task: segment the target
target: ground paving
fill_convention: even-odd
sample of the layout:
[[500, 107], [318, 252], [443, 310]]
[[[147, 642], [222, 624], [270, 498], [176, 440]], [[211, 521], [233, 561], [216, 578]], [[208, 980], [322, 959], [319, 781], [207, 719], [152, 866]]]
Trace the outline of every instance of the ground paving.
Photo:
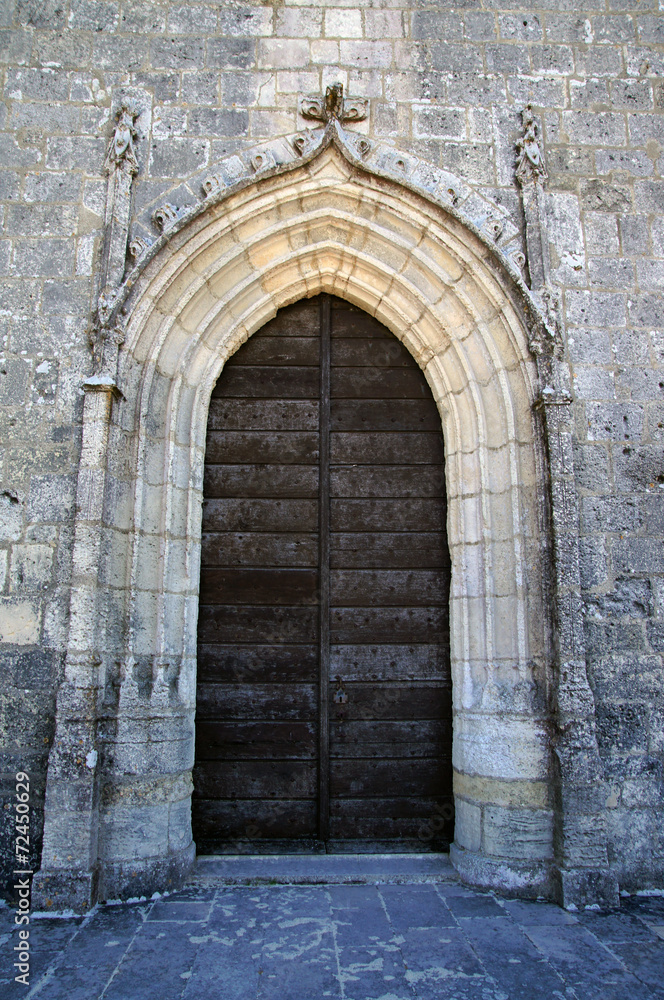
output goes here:
[[545, 902], [522, 902], [472, 890], [459, 883], [447, 863], [430, 859], [328, 858], [200, 860], [190, 885], [170, 896], [100, 907], [84, 917], [34, 918], [30, 926], [31, 971], [29, 988], [12, 981], [13, 910], [0, 909], [0, 940], [5, 958], [0, 975], [0, 998], [53, 1000], [402, 1000], [641, 1000], [664, 997], [664, 898], [655, 896], [623, 897], [620, 910], [568, 912]]

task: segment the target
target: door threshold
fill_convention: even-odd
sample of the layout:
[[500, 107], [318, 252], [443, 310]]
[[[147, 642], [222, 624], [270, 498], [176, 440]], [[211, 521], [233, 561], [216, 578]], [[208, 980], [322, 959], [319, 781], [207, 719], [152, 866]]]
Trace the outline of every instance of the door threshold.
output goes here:
[[299, 854], [226, 855], [198, 855], [188, 885], [203, 887], [242, 885], [330, 885], [353, 884], [393, 884], [455, 882], [459, 880], [447, 854], [386, 853], [382, 854]]

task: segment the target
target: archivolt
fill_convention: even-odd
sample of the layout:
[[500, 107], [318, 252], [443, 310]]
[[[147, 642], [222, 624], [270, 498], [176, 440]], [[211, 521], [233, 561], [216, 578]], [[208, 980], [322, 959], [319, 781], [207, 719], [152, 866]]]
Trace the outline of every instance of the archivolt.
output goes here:
[[[491, 791], [507, 782], [542, 788], [548, 767], [544, 724], [534, 697], [536, 675], [547, 659], [540, 545], [541, 459], [532, 407], [536, 394], [536, 370], [529, 348], [528, 316], [519, 282], [501, 267], [485, 242], [456, 217], [406, 187], [360, 169], [330, 145], [307, 164], [260, 180], [196, 214], [135, 274], [125, 309], [128, 319], [118, 378], [125, 399], [116, 407], [110, 451], [117, 500], [109, 517], [104, 574], [110, 606], [125, 619], [124, 658], [151, 657], [171, 679], [176, 665], [179, 712], [193, 714], [202, 483], [207, 409], [211, 392], [226, 359], [284, 305], [325, 291], [349, 300], [376, 317], [406, 345], [424, 371], [440, 411], [447, 455], [448, 529], [452, 560], [451, 621], [455, 717], [454, 756], [457, 775], [458, 841], [463, 847], [481, 849], [462, 828], [470, 809], [486, 810], [508, 793]], [[551, 854], [546, 793], [521, 795], [541, 836], [541, 865]], [[117, 656], [117, 647], [109, 633], [107, 654]], [[106, 833], [111, 856], [114, 833]]]

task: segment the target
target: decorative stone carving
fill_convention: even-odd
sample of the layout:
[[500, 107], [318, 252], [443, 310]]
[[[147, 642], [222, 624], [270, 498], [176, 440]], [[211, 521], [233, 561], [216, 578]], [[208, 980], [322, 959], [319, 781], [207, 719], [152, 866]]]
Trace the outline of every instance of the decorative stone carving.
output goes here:
[[105, 162], [105, 168], [108, 173], [117, 168], [130, 172], [134, 176], [138, 171], [138, 163], [134, 146], [134, 141], [137, 137], [137, 132], [134, 123], [139, 114], [139, 109], [132, 101], [123, 102], [117, 114], [117, 122], [112, 139], [109, 145]]
[[492, 217], [486, 221], [483, 227], [484, 231], [494, 240], [498, 240], [503, 233], [504, 225], [503, 221], [500, 219]]
[[137, 236], [129, 242], [129, 255], [137, 262], [152, 245], [153, 241], [141, 236]]
[[533, 114], [531, 105], [527, 105], [522, 111], [523, 133], [517, 144], [516, 178], [520, 188], [525, 224], [525, 234], [528, 270], [532, 294], [541, 312], [541, 318], [536, 326], [544, 331], [546, 335], [539, 337], [536, 330], [533, 334], [534, 353], [552, 353], [560, 357], [562, 350], [562, 336], [559, 318], [559, 292], [550, 283], [550, 258], [547, 231], [546, 205], [544, 193], [544, 185], [548, 177], [540, 142], [538, 125]]
[[531, 104], [527, 106], [522, 110], [523, 133], [517, 144], [517, 155], [516, 178], [521, 185], [532, 183], [544, 183], [548, 177], [539, 137], [537, 123], [533, 115]]
[[90, 335], [90, 340], [93, 350], [93, 364], [95, 375], [103, 376], [115, 382], [117, 371], [117, 363], [118, 351], [125, 338], [124, 325], [119, 321], [109, 326], [95, 326]]
[[132, 197], [133, 179], [139, 169], [134, 142], [137, 137], [135, 123], [140, 109], [132, 100], [122, 102], [116, 116], [116, 125], [107, 150], [104, 166], [108, 174], [104, 239], [101, 266], [100, 292], [90, 337], [93, 348], [94, 376], [102, 376], [114, 386], [117, 366], [117, 353], [124, 336], [117, 333], [112, 315], [120, 300], [120, 290], [125, 272]]
[[324, 97], [305, 97], [300, 99], [300, 111], [303, 117], [324, 122], [335, 120], [342, 124], [361, 121], [367, 118], [368, 102], [364, 99], [345, 99], [343, 95], [343, 86], [340, 82], [327, 87]]
[[163, 233], [170, 229], [177, 221], [180, 215], [180, 210], [175, 206], [168, 202], [157, 209], [153, 214], [152, 219], [153, 223], [158, 230]]
[[256, 174], [274, 166], [274, 158], [270, 155], [269, 151], [263, 151], [255, 154], [250, 158], [250, 162], [252, 169]]

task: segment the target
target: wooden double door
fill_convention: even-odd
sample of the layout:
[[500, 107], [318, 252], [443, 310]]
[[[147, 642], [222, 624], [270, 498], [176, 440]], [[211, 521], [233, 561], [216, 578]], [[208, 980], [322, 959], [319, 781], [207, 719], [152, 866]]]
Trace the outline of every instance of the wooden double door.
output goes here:
[[199, 851], [445, 849], [452, 836], [451, 719], [448, 607], [450, 566], [445, 527], [444, 452], [439, 416], [424, 376], [406, 349], [375, 319], [339, 299], [320, 295], [284, 309], [230, 358], [213, 392], [209, 414], [204, 490], [193, 821]]

